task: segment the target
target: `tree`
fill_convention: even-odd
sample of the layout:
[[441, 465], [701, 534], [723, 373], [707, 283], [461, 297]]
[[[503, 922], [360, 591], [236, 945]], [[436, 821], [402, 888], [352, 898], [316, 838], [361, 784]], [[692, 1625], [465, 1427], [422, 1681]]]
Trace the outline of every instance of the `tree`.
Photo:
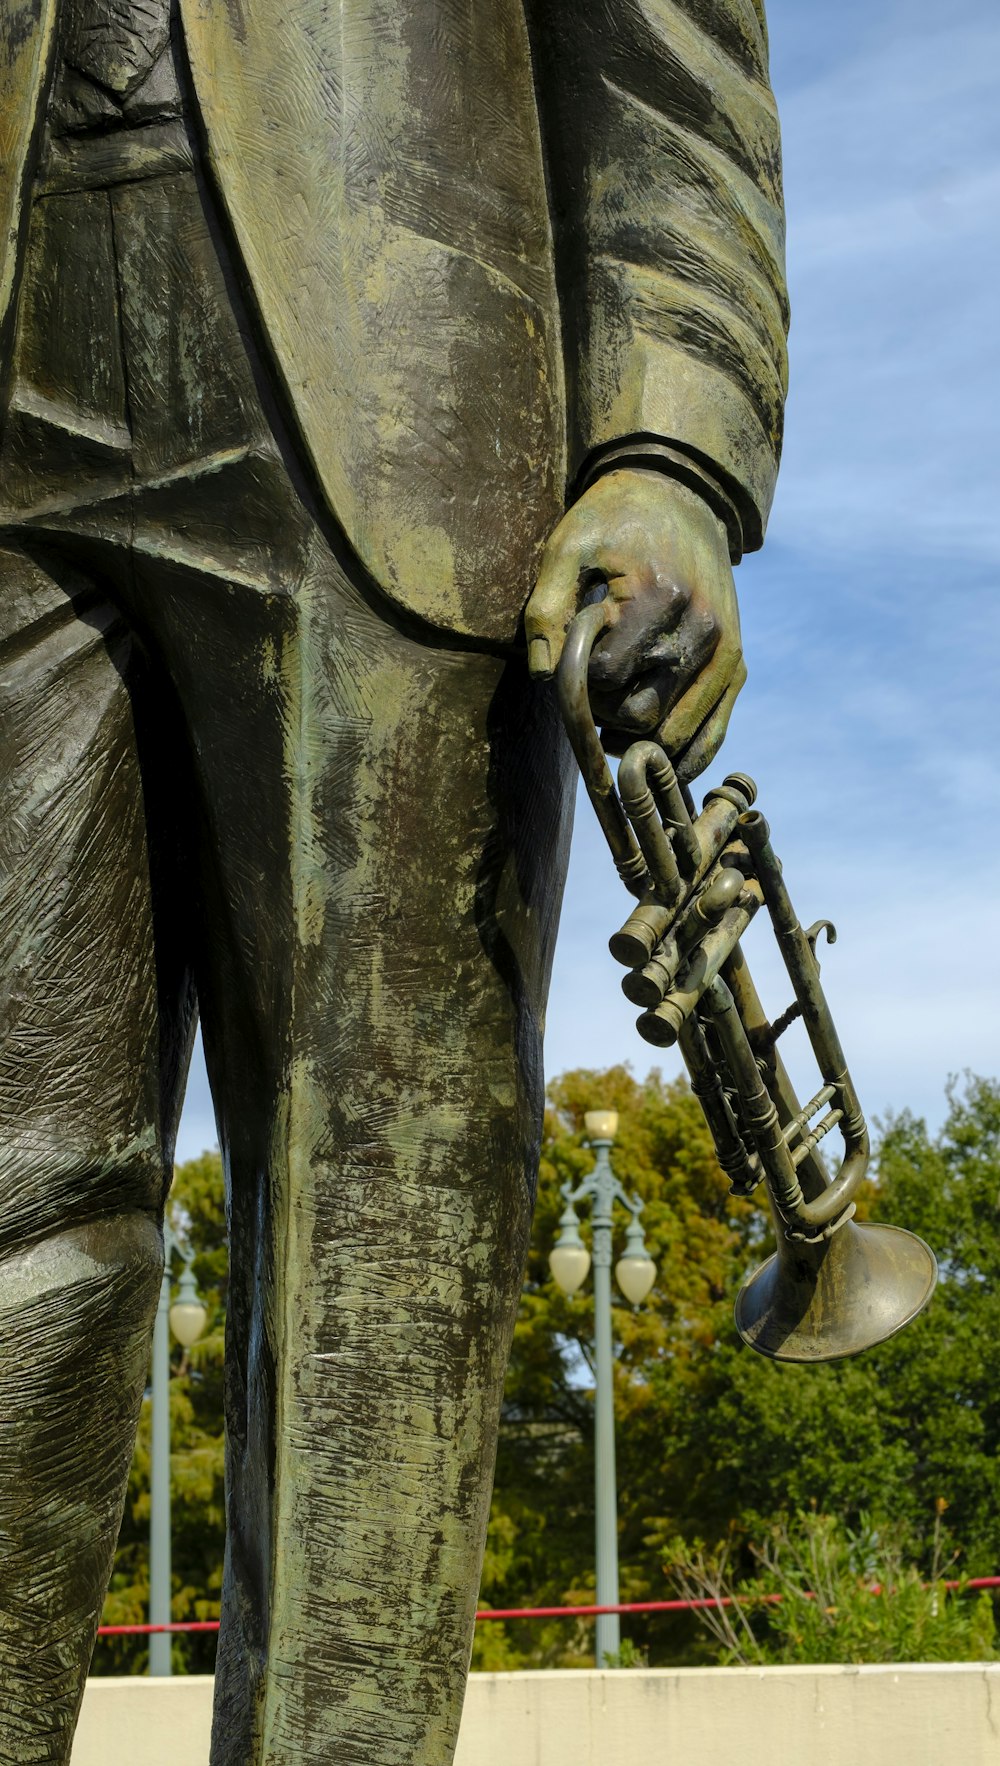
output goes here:
[[[592, 1303], [586, 1293], [568, 1299], [551, 1283], [547, 1261], [563, 1206], [559, 1186], [591, 1169], [593, 1157], [583, 1144], [583, 1114], [600, 1105], [620, 1112], [613, 1166], [622, 1184], [644, 1198], [643, 1227], [659, 1273], [653, 1297], [636, 1313], [623, 1302], [614, 1311], [614, 1334], [620, 1350], [615, 1370], [624, 1599], [662, 1596], [660, 1557], [644, 1541], [646, 1514], [657, 1513], [663, 1469], [657, 1446], [662, 1421], [655, 1383], [658, 1370], [699, 1361], [730, 1325], [731, 1293], [761, 1231], [759, 1210], [730, 1196], [698, 1104], [682, 1081], [665, 1082], [656, 1070], [640, 1083], [624, 1066], [605, 1072], [578, 1071], [550, 1086], [532, 1245], [508, 1377], [482, 1597], [486, 1605], [583, 1604], [593, 1600], [593, 1415], [591, 1394], [582, 1380], [591, 1359]], [[592, 1627], [553, 1623], [480, 1626], [473, 1657], [475, 1666], [580, 1665], [593, 1653]]]
[[[948, 1120], [937, 1137], [906, 1113], [883, 1124], [866, 1211], [925, 1236], [941, 1258], [942, 1281], [929, 1311], [896, 1338], [852, 1361], [809, 1367], [770, 1364], [743, 1347], [732, 1328], [731, 1307], [740, 1282], [769, 1249], [760, 1211], [731, 1201], [694, 1101], [683, 1086], [613, 1071], [568, 1075], [552, 1088], [535, 1236], [508, 1384], [491, 1538], [503, 1537], [503, 1550], [491, 1556], [484, 1594], [496, 1605], [546, 1604], [593, 1596], [591, 1396], [578, 1379], [591, 1337], [589, 1299], [565, 1300], [546, 1279], [545, 1258], [557, 1231], [559, 1181], [589, 1166], [580, 1135], [584, 1108], [608, 1103], [621, 1113], [613, 1164], [621, 1179], [650, 1199], [645, 1219], [661, 1276], [640, 1314], [617, 1309], [616, 1414], [623, 1598], [664, 1598], [675, 1592], [663, 1571], [679, 1541], [728, 1550], [734, 1577], [753, 1577], [758, 1551], [774, 1526], [814, 1510], [853, 1530], [867, 1512], [918, 1576], [930, 1576], [929, 1518], [946, 1502], [960, 1570], [971, 1577], [1000, 1569], [1000, 1507], [994, 1497], [1000, 1406], [985, 1345], [997, 1341], [1000, 1262], [1000, 1085], [977, 1078], [950, 1092]], [[710, 1660], [709, 1644], [686, 1617], [629, 1621], [626, 1630], [654, 1662]], [[588, 1636], [524, 1626], [503, 1639], [511, 1666], [587, 1659]]]
[[967, 1075], [963, 1089], [954, 1082], [948, 1087], [949, 1111], [940, 1135], [930, 1140], [923, 1122], [905, 1113], [889, 1121], [882, 1134], [879, 1162], [880, 1207], [884, 1218], [919, 1232], [936, 1250], [940, 1267], [939, 1288], [929, 1309], [913, 1326], [881, 1348], [873, 1359], [873, 1373], [891, 1401], [883, 1424], [903, 1449], [907, 1469], [892, 1494], [900, 1516], [914, 1528], [940, 1493], [948, 1498], [951, 1530], [964, 1544], [963, 1568], [970, 1575], [994, 1574], [1000, 1567], [1000, 1505], [997, 1500], [997, 1463], [1000, 1450], [1000, 1396], [992, 1360], [1000, 1326], [1000, 1083]]
[[[1000, 1431], [1000, 1396], [992, 1372], [992, 1347], [1000, 1335], [1000, 1083], [974, 1078], [950, 1089], [947, 1120], [937, 1136], [906, 1112], [883, 1123], [864, 1211], [922, 1234], [940, 1257], [941, 1283], [929, 1310], [896, 1338], [854, 1360], [810, 1368], [769, 1363], [744, 1347], [735, 1334], [731, 1309], [740, 1283], [771, 1248], [763, 1209], [730, 1197], [699, 1108], [684, 1083], [615, 1069], [566, 1074], [550, 1086], [534, 1233], [507, 1384], [480, 1602], [494, 1608], [585, 1603], [593, 1599], [593, 1414], [589, 1375], [593, 1305], [587, 1293], [567, 1299], [549, 1279], [547, 1261], [563, 1206], [559, 1185], [590, 1170], [593, 1156], [583, 1144], [583, 1113], [600, 1105], [620, 1112], [613, 1162], [621, 1182], [644, 1198], [643, 1224], [659, 1273], [653, 1293], [637, 1313], [620, 1303], [614, 1315], [620, 1545], [623, 1599], [670, 1598], [677, 1563], [724, 1560], [733, 1587], [754, 1587], [777, 1534], [803, 1553], [802, 1517], [820, 1517], [838, 1551], [867, 1527], [878, 1533], [913, 1601], [911, 1635], [923, 1611], [915, 1590], [938, 1577], [944, 1547], [954, 1576], [1000, 1573], [1000, 1508], [995, 1493]], [[175, 1345], [171, 1386], [175, 1618], [218, 1616], [224, 1542], [222, 1459], [222, 1340], [227, 1272], [221, 1166], [215, 1153], [178, 1169], [170, 1204], [175, 1228], [196, 1251], [195, 1273], [211, 1314], [208, 1332], [186, 1359]], [[116, 1568], [104, 1615], [107, 1622], [143, 1622], [148, 1606], [149, 1402], [144, 1407]], [[593, 1627], [557, 1620], [480, 1625], [473, 1660], [478, 1667], [581, 1665], [592, 1659]], [[626, 1639], [654, 1663], [719, 1660], [718, 1642], [686, 1615], [626, 1621]], [[97, 1646], [95, 1672], [144, 1672], [148, 1647], [141, 1641]], [[195, 1637], [174, 1645], [175, 1666], [204, 1672], [214, 1661], [214, 1638]], [[956, 1636], [975, 1649], [988, 1628], [984, 1609], [955, 1603]], [[857, 1623], [883, 1625], [884, 1606], [859, 1602]], [[802, 1647], [843, 1649], [843, 1633]]]

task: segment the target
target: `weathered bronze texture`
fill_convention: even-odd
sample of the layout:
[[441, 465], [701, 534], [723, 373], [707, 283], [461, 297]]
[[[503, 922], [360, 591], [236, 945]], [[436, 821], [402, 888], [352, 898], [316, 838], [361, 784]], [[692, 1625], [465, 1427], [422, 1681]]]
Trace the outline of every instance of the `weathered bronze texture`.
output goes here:
[[786, 359], [778, 132], [757, 0], [648, 6], [629, 0], [4, 0], [0, 8], [0, 575], [0, 983], [0, 1312], [0, 1641], [0, 1759], [65, 1763], [114, 1547], [162, 1264], [160, 1225], [197, 1000], [226, 1167], [232, 1268], [227, 1365], [229, 1535], [212, 1759], [216, 1766], [449, 1766], [462, 1706], [506, 1357], [523, 1267], [542, 1120], [541, 1025], [570, 827], [572, 771], [551, 686], [565, 631], [595, 575], [609, 581], [615, 616], [590, 671], [611, 741], [658, 728], [685, 778], [708, 762], [744, 676], [731, 561], [761, 541], [777, 467]]
[[[899, 1228], [855, 1224], [855, 1198], [869, 1168], [868, 1130], [820, 980], [816, 944], [822, 931], [834, 943], [836, 930], [825, 920], [803, 930], [793, 909], [765, 820], [753, 806], [757, 789], [746, 775], [730, 774], [696, 819], [664, 747], [653, 738], [634, 743], [621, 759], [616, 787], [590, 707], [587, 678], [592, 650], [615, 611], [600, 600], [579, 613], [568, 633], [559, 668], [559, 695], [565, 724], [591, 800], [624, 884], [641, 903], [610, 942], [611, 954], [630, 967], [622, 985], [627, 998], [645, 1007], [636, 1028], [654, 1046], [679, 1046], [734, 1194], [747, 1197], [764, 1181], [778, 1236], [778, 1252], [744, 1285], [736, 1304], [736, 1324], [746, 1343], [777, 1360], [824, 1361], [856, 1353], [897, 1332], [928, 1303], [936, 1282], [936, 1259], [923, 1241]], [[793, 989], [793, 1005], [777, 1019], [768, 1021], [739, 943], [760, 908], [766, 906]], [[799, 1104], [776, 1044], [795, 1020], [802, 1019], [819, 1070], [821, 1086], [804, 1107]], [[830, 1176], [814, 1149], [835, 1128], [843, 1139], [843, 1152], [837, 1176]]]

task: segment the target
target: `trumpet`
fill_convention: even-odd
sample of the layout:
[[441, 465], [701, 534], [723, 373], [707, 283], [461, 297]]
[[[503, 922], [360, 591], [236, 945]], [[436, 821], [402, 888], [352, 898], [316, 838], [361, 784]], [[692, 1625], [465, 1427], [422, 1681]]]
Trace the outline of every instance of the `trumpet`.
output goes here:
[[[591, 651], [610, 620], [606, 601], [580, 611], [568, 632], [556, 677], [561, 713], [584, 783], [622, 881], [638, 903], [610, 943], [611, 954], [628, 970], [621, 983], [626, 997], [641, 1009], [636, 1028], [647, 1043], [680, 1051], [733, 1194], [746, 1198], [764, 1183], [779, 1248], [743, 1285], [735, 1305], [735, 1325], [742, 1339], [761, 1354], [783, 1361], [825, 1361], [852, 1355], [897, 1333], [927, 1305], [937, 1281], [937, 1260], [921, 1238], [899, 1227], [855, 1221], [856, 1197], [869, 1168], [870, 1144], [866, 1123], [819, 976], [818, 941], [836, 942], [836, 930], [828, 920], [803, 928], [795, 914], [750, 777], [734, 772], [708, 794], [698, 816], [661, 743], [648, 738], [632, 744], [619, 763], [617, 787], [590, 708], [587, 680]], [[761, 908], [766, 909], [792, 987], [793, 1001], [779, 1017], [768, 1020], [740, 945]], [[807, 1104], [800, 1105], [777, 1046], [782, 1034], [801, 1019], [821, 1080]], [[817, 1149], [835, 1129], [843, 1142], [839, 1167], [832, 1176]]]

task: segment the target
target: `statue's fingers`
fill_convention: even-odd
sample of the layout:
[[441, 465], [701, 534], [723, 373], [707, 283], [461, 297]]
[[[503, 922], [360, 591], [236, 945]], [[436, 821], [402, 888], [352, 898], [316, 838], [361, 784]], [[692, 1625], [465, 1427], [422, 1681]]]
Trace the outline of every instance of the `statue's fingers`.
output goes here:
[[580, 558], [577, 550], [550, 545], [546, 550], [535, 588], [526, 606], [524, 617], [530, 674], [537, 679], [546, 679], [553, 675], [558, 664], [568, 626], [576, 612], [581, 590]]
[[604, 694], [627, 691], [629, 684], [655, 673], [666, 679], [670, 676], [688, 681], [707, 663], [719, 639], [719, 626], [714, 616], [706, 610], [704, 617], [692, 616], [690, 588], [678, 582], [652, 586], [640, 576], [621, 574], [610, 587], [620, 609], [618, 620], [592, 655], [589, 676], [592, 689]]
[[738, 630], [724, 632], [707, 667], [702, 670], [668, 713], [658, 732], [659, 738], [672, 755], [680, 754], [694, 741], [706, 720], [723, 701], [743, 663], [740, 635]]
[[741, 656], [735, 672], [719, 703], [708, 716], [683, 753], [676, 758], [675, 765], [679, 779], [686, 784], [702, 773], [711, 763], [724, 741], [733, 707], [747, 676], [746, 664]]

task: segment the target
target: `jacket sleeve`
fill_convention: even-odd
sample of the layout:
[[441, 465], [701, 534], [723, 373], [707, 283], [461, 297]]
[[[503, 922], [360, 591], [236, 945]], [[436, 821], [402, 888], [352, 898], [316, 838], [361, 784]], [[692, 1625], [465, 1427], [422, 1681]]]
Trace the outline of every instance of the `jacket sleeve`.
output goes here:
[[0, 388], [5, 388], [7, 359], [15, 318], [15, 294], [26, 216], [25, 191], [43, 118], [43, 100], [52, 53], [56, 8], [53, 0], [2, 0], [0, 7]]
[[760, 546], [778, 469], [786, 375], [787, 299], [783, 273], [784, 236], [778, 119], [768, 79], [764, 0], [528, 0], [560, 290], [569, 412], [570, 483], [588, 474], [599, 451], [623, 441], [667, 444], [715, 474], [738, 508], [747, 549]]

